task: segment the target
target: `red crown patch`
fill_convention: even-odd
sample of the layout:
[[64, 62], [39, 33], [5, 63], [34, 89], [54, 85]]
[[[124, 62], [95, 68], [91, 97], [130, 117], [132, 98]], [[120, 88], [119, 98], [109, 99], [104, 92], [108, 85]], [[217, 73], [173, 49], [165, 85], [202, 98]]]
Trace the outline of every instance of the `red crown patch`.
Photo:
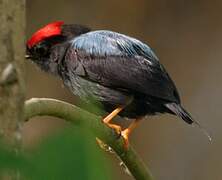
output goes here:
[[61, 35], [61, 26], [65, 23], [62, 21], [57, 21], [52, 23], [51, 23], [40, 29], [32, 35], [32, 36], [27, 42], [28, 47], [31, 48], [39, 42], [47, 38], [58, 35]]

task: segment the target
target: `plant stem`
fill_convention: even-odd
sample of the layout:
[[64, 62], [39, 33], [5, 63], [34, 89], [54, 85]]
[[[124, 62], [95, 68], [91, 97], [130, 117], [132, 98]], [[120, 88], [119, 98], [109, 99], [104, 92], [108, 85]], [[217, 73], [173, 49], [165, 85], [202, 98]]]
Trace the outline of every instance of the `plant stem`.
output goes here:
[[100, 117], [81, 109], [81, 108], [75, 106], [65, 102], [53, 99], [43, 98], [33, 98], [25, 102], [25, 118], [27, 122], [31, 117], [40, 116], [52, 116], [64, 119], [76, 125], [80, 125], [85, 127], [91, 130], [95, 135], [97, 137], [110, 146], [114, 150], [117, 155], [123, 162], [126, 166], [132, 175], [136, 180], [152, 180], [153, 178], [149, 170], [145, 165], [141, 159], [131, 146], [126, 150], [124, 147], [124, 143], [122, 138], [118, 138], [118, 135], [114, 131], [103, 124]]

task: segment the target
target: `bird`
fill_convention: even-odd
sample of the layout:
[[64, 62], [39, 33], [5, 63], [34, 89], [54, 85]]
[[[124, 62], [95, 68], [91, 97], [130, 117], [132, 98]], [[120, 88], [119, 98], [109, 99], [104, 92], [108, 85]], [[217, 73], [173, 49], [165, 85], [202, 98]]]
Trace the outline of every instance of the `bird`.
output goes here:
[[[126, 149], [129, 145], [129, 136], [145, 116], [155, 115], [161, 113], [168, 113], [177, 116], [189, 124], [193, 124], [200, 126], [182, 106], [180, 96], [174, 82], [173, 81], [164, 67], [160, 62], [153, 50], [145, 43], [137, 39], [117, 32], [106, 30], [93, 30], [87, 26], [76, 24], [65, 24], [64, 21], [54, 21], [42, 27], [38, 30], [27, 40], [26, 47], [26, 58], [31, 60], [39, 66], [42, 70], [52, 74], [60, 78], [64, 84], [74, 95], [79, 97], [85, 102], [89, 102], [92, 98], [99, 102], [108, 114], [102, 118], [102, 122], [114, 130], [123, 137]], [[132, 123], [124, 129], [119, 125], [112, 123], [113, 118], [118, 115], [124, 118], [133, 119]]]

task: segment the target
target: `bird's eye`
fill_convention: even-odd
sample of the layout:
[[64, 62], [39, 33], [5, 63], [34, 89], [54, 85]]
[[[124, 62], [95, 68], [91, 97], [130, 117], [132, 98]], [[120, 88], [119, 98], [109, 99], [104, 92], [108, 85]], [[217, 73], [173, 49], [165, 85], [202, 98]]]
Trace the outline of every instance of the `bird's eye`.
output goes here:
[[36, 45], [34, 50], [36, 54], [43, 56], [45, 56], [46, 55], [48, 51], [48, 47], [46, 45], [42, 44], [37, 44], [39, 45]]
[[37, 48], [36, 51], [38, 54], [45, 55], [46, 51], [44, 47], [39, 47], [41, 48]]

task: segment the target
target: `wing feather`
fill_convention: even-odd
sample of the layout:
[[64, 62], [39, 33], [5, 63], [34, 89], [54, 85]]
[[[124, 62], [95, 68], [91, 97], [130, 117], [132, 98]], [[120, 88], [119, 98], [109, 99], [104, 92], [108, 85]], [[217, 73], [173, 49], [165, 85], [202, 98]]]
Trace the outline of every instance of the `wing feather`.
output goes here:
[[[120, 89], [134, 93], [142, 93], [142, 94], [156, 97], [167, 100], [167, 101], [180, 102], [179, 95], [173, 82], [164, 68], [159, 62], [157, 57], [149, 47], [138, 40], [116, 33], [108, 31], [95, 31], [80, 36], [72, 41], [72, 44], [67, 53], [66, 60], [67, 66], [71, 67], [70, 70], [74, 73], [88, 80], [96, 82], [104, 86], [116, 89]], [[85, 72], [80, 72], [81, 70]]]

